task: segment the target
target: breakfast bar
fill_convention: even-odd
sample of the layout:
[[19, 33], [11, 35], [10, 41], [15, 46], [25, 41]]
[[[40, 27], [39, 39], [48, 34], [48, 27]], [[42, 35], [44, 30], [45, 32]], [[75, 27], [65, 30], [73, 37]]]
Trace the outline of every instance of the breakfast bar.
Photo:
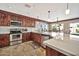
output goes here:
[[[51, 55], [52, 54], [52, 56], [58, 56], [59, 54], [55, 53], [53, 54], [52, 50], [57, 51], [61, 53], [64, 54], [62, 55], [63, 56], [63, 55], [67, 55], [67, 56], [78, 56], [79, 55], [79, 41], [76, 41], [76, 40], [66, 40], [64, 39], [64, 40], [62, 40], [60, 39], [59, 41], [58, 39], [51, 39], [43, 42], [43, 44], [45, 44], [47, 47], [46, 47], [46, 50], [47, 50], [46, 53], [47, 55], [49, 56], [49, 54], [47, 54], [48, 52], [47, 51], [49, 51]], [[50, 49], [52, 49], [51, 51]], [[48, 48], [49, 48], [49, 49]], [[50, 51], [49, 50], [50, 50]], [[57, 55], [56, 55], [57, 54]]]

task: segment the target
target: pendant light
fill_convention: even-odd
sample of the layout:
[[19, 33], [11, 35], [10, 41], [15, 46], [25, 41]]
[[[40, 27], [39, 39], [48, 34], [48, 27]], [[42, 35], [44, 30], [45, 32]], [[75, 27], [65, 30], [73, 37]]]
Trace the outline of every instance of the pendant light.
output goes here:
[[67, 2], [67, 7], [66, 12], [65, 10], [66, 15], [69, 15], [70, 11], [68, 3]]
[[51, 15], [50, 14], [50, 9], [48, 12], [48, 18], [49, 20]]

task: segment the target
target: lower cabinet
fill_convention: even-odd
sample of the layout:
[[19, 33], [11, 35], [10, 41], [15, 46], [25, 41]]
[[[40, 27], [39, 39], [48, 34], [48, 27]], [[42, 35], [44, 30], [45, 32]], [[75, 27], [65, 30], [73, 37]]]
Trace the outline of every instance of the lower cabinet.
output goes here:
[[30, 37], [30, 32], [28, 33], [23, 33], [22, 36], [22, 42], [26, 42], [31, 40]]
[[8, 34], [0, 34], [0, 47], [2, 47], [9, 46], [10, 42], [10, 35]]
[[46, 47], [46, 56], [67, 56], [63, 54], [58, 51], [55, 50], [47, 46]]
[[43, 40], [43, 36], [41, 34], [35, 33], [31, 33], [31, 39], [35, 42], [39, 44], [41, 44]]

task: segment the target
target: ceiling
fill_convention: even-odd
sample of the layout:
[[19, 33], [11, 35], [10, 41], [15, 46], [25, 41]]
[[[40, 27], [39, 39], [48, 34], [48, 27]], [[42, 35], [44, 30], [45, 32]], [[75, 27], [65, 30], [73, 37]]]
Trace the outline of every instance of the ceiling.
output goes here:
[[[62, 20], [67, 19], [79, 17], [79, 3], [70, 3], [69, 6], [70, 11], [71, 10], [69, 15], [65, 15], [66, 5], [68, 4], [64, 3], [0, 3], [0, 9], [3, 10], [13, 12], [15, 13], [24, 15], [32, 17], [41, 19], [42, 20], [53, 22], [57, 20], [57, 16], [58, 18], [58, 20]], [[50, 19], [48, 19], [48, 13], [49, 9], [51, 11], [50, 14]], [[24, 6], [28, 4], [30, 7]]]

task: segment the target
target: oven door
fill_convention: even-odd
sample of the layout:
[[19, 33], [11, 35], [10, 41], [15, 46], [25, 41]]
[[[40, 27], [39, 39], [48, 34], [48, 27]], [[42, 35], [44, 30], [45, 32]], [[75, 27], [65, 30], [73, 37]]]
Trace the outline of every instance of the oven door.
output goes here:
[[22, 40], [22, 34], [20, 33], [16, 33], [18, 34], [10, 34], [10, 41], [13, 41]]

